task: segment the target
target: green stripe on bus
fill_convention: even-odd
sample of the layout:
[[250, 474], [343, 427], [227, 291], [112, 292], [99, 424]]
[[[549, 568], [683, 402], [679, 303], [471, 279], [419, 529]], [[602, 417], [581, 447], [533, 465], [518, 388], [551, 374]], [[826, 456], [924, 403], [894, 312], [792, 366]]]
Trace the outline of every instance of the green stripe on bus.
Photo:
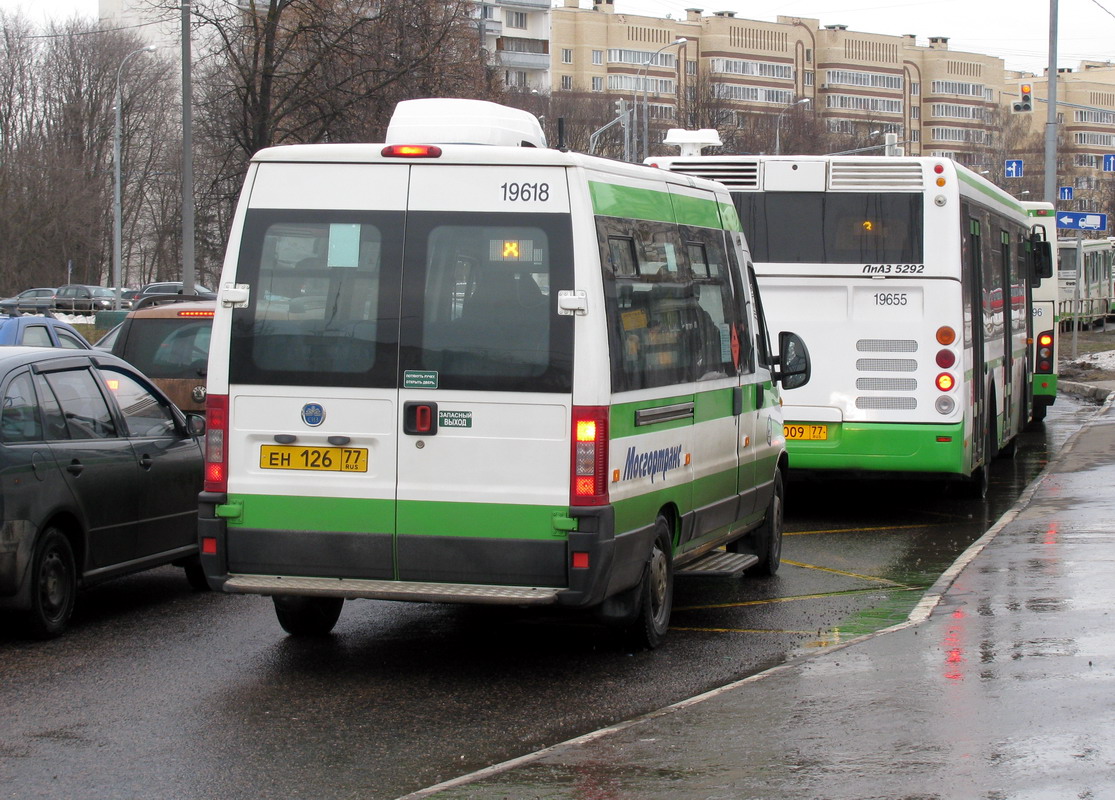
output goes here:
[[[655, 431], [667, 430], [727, 417], [733, 415], [733, 386], [689, 395], [672, 396], [611, 405], [609, 422], [610, 439], [614, 440]], [[644, 409], [668, 406], [689, 402], [694, 402], [694, 413], [692, 418], [640, 426], [636, 425], [637, 412]], [[743, 386], [743, 413], [756, 411], [756, 394], [755, 385]], [[771, 387], [768, 382], [765, 396], [771, 397]]]
[[1019, 201], [1007, 194], [1002, 190], [997, 187], [989, 187], [963, 172], [957, 169], [957, 174], [960, 180], [990, 198], [996, 201], [1002, 205], [1018, 213], [1026, 214], [1025, 210]]
[[554, 530], [554, 517], [568, 517], [570, 507], [496, 503], [399, 500], [398, 505], [398, 532], [402, 535], [422, 535], [515, 540], [548, 539], [565, 536], [564, 531]]
[[711, 200], [681, 195], [672, 195], [666, 192], [593, 181], [588, 182], [594, 213], [598, 215], [666, 222], [713, 228], [721, 228], [719, 204]]
[[229, 502], [241, 502], [243, 511], [240, 517], [228, 520], [229, 526], [268, 530], [307, 530], [329, 532], [392, 532], [395, 526], [395, 502], [391, 499], [347, 498], [308, 496], [285, 496], [242, 494], [229, 494]]
[[858, 470], [965, 474], [970, 470], [963, 423], [937, 425], [929, 424], [851, 423], [827, 423], [828, 439], [820, 441], [787, 440], [790, 469]]

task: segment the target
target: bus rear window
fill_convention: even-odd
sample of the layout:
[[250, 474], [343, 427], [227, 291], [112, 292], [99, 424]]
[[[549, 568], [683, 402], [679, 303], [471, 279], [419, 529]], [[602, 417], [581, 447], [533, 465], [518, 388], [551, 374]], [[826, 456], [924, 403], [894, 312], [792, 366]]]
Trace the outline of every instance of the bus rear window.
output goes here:
[[911, 193], [777, 192], [748, 193], [733, 193], [733, 198], [755, 262], [772, 263], [864, 264], [883, 263], [920, 263], [924, 262], [922, 224], [922, 195]]

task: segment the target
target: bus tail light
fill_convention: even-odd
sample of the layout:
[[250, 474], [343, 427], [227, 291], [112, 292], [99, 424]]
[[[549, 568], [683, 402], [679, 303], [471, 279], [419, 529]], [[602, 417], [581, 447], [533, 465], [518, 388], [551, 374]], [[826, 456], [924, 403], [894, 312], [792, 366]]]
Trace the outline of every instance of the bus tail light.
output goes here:
[[205, 470], [204, 491], [223, 493], [227, 492], [227, 441], [228, 419], [228, 395], [209, 395], [206, 399]]
[[1037, 338], [1037, 362], [1035, 368], [1035, 372], [1048, 374], [1053, 371], [1054, 360], [1054, 332], [1050, 330], [1041, 332]]
[[573, 406], [571, 470], [571, 505], [576, 506], [606, 505], [609, 501], [607, 479], [608, 451], [608, 428], [609, 406]]
[[936, 339], [938, 343], [944, 346], [948, 346], [952, 344], [956, 341], [956, 332], [951, 326], [940, 326], [936, 332]]
[[442, 151], [440, 147], [433, 145], [387, 145], [381, 151], [381, 157], [412, 158], [438, 158], [442, 155]]
[[956, 357], [953, 351], [946, 349], [941, 349], [936, 356], [936, 362], [937, 366], [944, 369], [950, 368], [956, 363]]
[[937, 377], [935, 382], [936, 386], [940, 391], [945, 392], [951, 391], [955, 385], [955, 378], [949, 373], [940, 373]]

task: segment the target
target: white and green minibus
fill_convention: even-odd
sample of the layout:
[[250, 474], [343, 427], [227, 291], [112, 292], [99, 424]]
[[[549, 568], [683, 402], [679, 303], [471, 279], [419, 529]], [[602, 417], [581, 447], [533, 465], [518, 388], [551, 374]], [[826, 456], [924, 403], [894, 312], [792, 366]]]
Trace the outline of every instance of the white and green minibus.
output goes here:
[[979, 495], [985, 495], [991, 459], [1001, 451], [1013, 452], [1015, 437], [1030, 420], [1031, 365], [1029, 355], [1031, 289], [1038, 277], [1035, 256], [1050, 271], [1049, 244], [1031, 239], [1030, 220], [1019, 201], [975, 173], [945, 157], [727, 156], [652, 158], [650, 164], [723, 182], [730, 190], [749, 244], [771, 324], [792, 327], [812, 343], [813, 377], [809, 386], [786, 393], [784, 411], [791, 469], [956, 477], [968, 480]]
[[206, 480], [199, 520], [203, 566], [214, 589], [272, 596], [280, 624], [291, 634], [320, 635], [333, 629], [345, 598], [592, 608], [644, 646], [658, 645], [668, 628], [675, 570], [772, 573], [779, 567], [785, 466], [779, 384], [798, 385], [809, 377], [809, 357], [800, 337], [783, 332], [773, 355], [746, 247], [729, 193], [713, 182], [544, 147], [537, 120], [525, 113], [473, 100], [418, 100], [399, 104], [384, 144], [311, 145], [270, 148], [254, 156], [245, 181], [220, 282], [209, 364]]

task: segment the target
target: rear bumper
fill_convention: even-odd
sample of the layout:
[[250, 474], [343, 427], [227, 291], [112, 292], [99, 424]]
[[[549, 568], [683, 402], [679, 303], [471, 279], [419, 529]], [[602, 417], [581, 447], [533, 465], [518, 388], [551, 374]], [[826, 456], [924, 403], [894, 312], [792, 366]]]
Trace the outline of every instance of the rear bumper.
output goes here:
[[922, 473], [966, 474], [963, 426], [959, 424], [942, 424], [846, 423], [827, 423], [828, 439], [821, 441], [787, 441], [789, 465], [792, 470], [843, 470]]
[[[219, 591], [268, 595], [292, 594], [428, 602], [590, 607], [638, 582], [651, 543], [652, 529], [615, 536], [613, 511], [610, 506], [568, 509], [578, 528], [554, 539], [489, 538], [470, 536], [396, 536], [378, 532], [341, 533], [289, 530], [262, 530], [231, 526], [215, 512], [227, 500], [223, 494], [202, 493], [199, 499], [199, 534], [203, 545], [200, 560], [211, 588]], [[588, 567], [573, 567], [573, 553]]]

